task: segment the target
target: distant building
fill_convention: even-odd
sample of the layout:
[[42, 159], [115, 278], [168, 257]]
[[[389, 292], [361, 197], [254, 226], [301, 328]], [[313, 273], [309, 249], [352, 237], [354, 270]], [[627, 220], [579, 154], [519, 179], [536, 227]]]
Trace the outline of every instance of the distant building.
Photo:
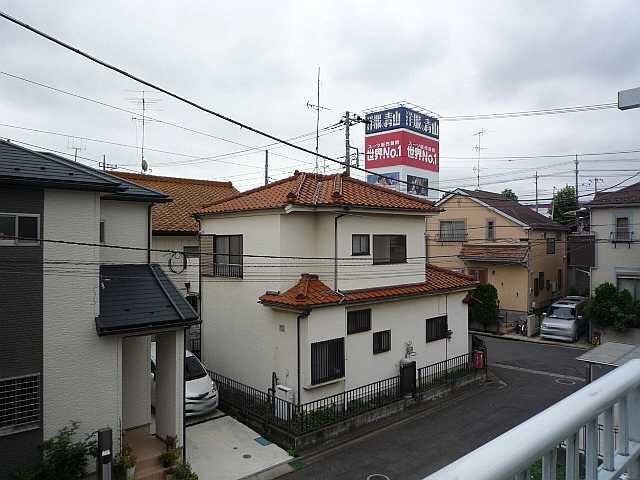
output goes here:
[[526, 206], [530, 208], [532, 210], [548, 218], [551, 218], [551, 214], [550, 209], [551, 207], [551, 203], [540, 203], [538, 204], [526, 204]]

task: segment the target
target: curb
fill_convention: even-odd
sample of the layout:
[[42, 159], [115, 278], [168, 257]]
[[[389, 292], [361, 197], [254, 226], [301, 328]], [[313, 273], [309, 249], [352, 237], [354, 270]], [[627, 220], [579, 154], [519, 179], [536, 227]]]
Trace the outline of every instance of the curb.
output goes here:
[[592, 348], [591, 346], [572, 344], [566, 344], [548, 340], [537, 339], [535, 340], [529, 337], [519, 336], [513, 336], [506, 334], [497, 334], [488, 332], [473, 330], [469, 330], [469, 334], [471, 334], [513, 341], [525, 342], [533, 344], [548, 345], [565, 348], [571, 348], [581, 350], [588, 350]]

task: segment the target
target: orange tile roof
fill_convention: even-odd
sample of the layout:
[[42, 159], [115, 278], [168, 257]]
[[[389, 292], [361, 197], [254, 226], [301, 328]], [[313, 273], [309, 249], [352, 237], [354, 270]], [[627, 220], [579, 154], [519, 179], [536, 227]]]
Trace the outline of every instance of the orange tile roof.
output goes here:
[[216, 202], [202, 209], [198, 213], [207, 214], [283, 208], [288, 205], [316, 207], [329, 207], [344, 206], [384, 209], [410, 210], [424, 212], [436, 212], [441, 210], [430, 201], [375, 185], [370, 184], [343, 174], [323, 175], [296, 171], [292, 176], [255, 189], [240, 193], [230, 198]]
[[508, 244], [483, 244], [464, 244], [459, 255], [463, 260], [478, 261], [493, 263], [522, 263], [526, 261], [528, 250], [528, 245]]
[[284, 292], [268, 292], [259, 297], [260, 302], [268, 305], [298, 308], [311, 308], [339, 304], [364, 303], [371, 301], [402, 297], [411, 297], [444, 293], [454, 290], [468, 290], [474, 288], [478, 283], [469, 276], [431, 265], [426, 267], [426, 278], [424, 282], [361, 289], [336, 292], [319, 280], [318, 275], [305, 273], [295, 285]]
[[172, 202], [161, 204], [155, 204], [152, 208], [152, 223], [154, 232], [177, 233], [187, 233], [196, 234], [198, 230], [198, 223], [192, 215], [196, 211], [207, 205], [238, 193], [230, 182], [180, 178], [121, 172], [111, 172], [111, 174], [137, 184], [163, 192], [171, 197]]

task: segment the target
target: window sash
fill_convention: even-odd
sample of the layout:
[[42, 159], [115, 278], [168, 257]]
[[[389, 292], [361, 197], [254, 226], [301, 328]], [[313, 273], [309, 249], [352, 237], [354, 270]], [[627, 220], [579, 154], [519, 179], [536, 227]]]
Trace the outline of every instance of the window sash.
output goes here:
[[357, 333], [364, 332], [371, 330], [371, 309], [363, 309], [361, 310], [352, 310], [347, 312], [347, 334], [353, 334]]
[[40, 236], [40, 214], [18, 213], [0, 213], [0, 245], [38, 245]]
[[11, 243], [15, 243], [16, 229], [16, 215], [0, 214], [0, 241]]
[[629, 217], [616, 217], [616, 225], [615, 236], [616, 240], [620, 240], [625, 241], [630, 240]]
[[242, 235], [215, 235], [213, 245], [213, 259], [214, 275], [219, 276], [239, 278], [243, 278], [243, 248]]
[[426, 342], [430, 342], [439, 340], [447, 338], [448, 326], [448, 318], [446, 314], [441, 316], [426, 319], [425, 323], [426, 325]]
[[466, 238], [466, 224], [464, 220], [440, 220], [439, 227], [439, 241], [464, 241]]
[[386, 331], [374, 332], [373, 337], [373, 354], [383, 353], [391, 350], [391, 330], [384, 330]]
[[314, 385], [337, 379], [344, 377], [344, 337], [319, 342], [311, 343], [311, 384]]
[[493, 220], [487, 220], [486, 225], [486, 240], [494, 241], [496, 236], [495, 233], [495, 221]]
[[626, 290], [629, 292], [634, 300], [640, 300], [640, 278], [617, 277], [617, 288], [619, 291]]
[[546, 243], [546, 253], [549, 254], [555, 254], [556, 248], [556, 239], [554, 238], [547, 238]]
[[352, 234], [352, 256], [363, 255], [370, 255], [370, 238], [368, 234]]
[[406, 235], [373, 235], [373, 264], [391, 264], [406, 263], [407, 259], [406, 250]]

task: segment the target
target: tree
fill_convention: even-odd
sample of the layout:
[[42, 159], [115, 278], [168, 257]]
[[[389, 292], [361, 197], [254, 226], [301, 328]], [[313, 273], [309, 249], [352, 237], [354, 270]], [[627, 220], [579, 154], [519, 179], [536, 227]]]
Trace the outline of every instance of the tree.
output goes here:
[[553, 214], [553, 220], [559, 223], [564, 224], [570, 223], [574, 218], [566, 213], [567, 212], [579, 209], [576, 197], [575, 188], [571, 186], [567, 185], [561, 189], [554, 195], [552, 205], [548, 211]]
[[638, 321], [638, 305], [633, 300], [630, 293], [626, 290], [618, 291], [612, 283], [606, 282], [596, 288], [593, 296], [586, 302], [585, 311], [587, 317], [593, 324], [604, 328], [609, 327], [618, 330], [623, 330], [628, 327], [636, 326]]
[[478, 285], [471, 295], [478, 301], [471, 304], [469, 308], [469, 318], [471, 322], [480, 323], [487, 330], [490, 324], [496, 324], [498, 309], [498, 294], [496, 288], [492, 285], [487, 283]]
[[501, 193], [503, 197], [509, 200], [513, 200], [516, 201], [519, 199], [513, 190], [509, 188], [505, 188]]

